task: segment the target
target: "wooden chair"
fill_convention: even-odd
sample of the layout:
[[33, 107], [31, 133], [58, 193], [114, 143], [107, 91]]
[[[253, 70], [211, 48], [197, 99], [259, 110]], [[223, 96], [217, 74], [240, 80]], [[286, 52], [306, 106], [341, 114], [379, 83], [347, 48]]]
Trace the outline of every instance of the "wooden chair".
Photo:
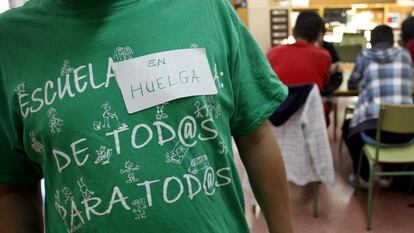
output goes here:
[[[284, 161], [286, 171], [288, 180], [296, 185], [303, 186], [311, 183], [313, 190], [313, 216], [318, 218], [318, 200], [321, 183], [325, 184], [328, 190], [333, 188], [335, 180], [335, 175], [331, 149], [324, 119], [324, 113], [322, 105], [322, 101], [319, 90], [315, 84], [309, 85], [289, 85], [289, 95], [288, 100], [283, 103], [270, 119], [273, 124], [272, 131], [278, 140]], [[308, 91], [304, 101], [299, 100], [306, 91]], [[287, 111], [292, 113], [289, 118], [283, 117]], [[295, 112], [290, 111], [293, 107], [297, 107]], [[298, 106], [298, 102], [304, 102]]]
[[387, 172], [377, 171], [373, 168], [378, 164], [383, 163], [414, 163], [414, 142], [398, 145], [385, 145], [381, 144], [381, 131], [386, 131], [388, 132], [405, 134], [414, 133], [414, 106], [410, 105], [381, 105], [377, 128], [376, 138], [374, 145], [365, 144], [361, 152], [357, 174], [355, 181], [355, 187], [359, 187], [359, 179], [361, 167], [362, 156], [366, 156], [369, 162], [369, 185], [368, 194], [367, 217], [367, 229], [370, 230], [371, 226], [372, 210], [373, 198], [374, 178], [380, 176], [414, 176], [414, 171], [397, 171]]

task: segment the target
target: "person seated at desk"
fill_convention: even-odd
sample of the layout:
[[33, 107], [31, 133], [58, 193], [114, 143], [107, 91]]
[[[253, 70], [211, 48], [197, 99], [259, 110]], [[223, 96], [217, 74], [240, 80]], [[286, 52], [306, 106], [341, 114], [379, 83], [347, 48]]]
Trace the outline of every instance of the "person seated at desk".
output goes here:
[[[341, 84], [343, 80], [343, 77], [341, 65], [341, 60], [335, 47], [332, 43], [329, 42], [324, 40], [324, 36], [326, 32], [326, 27], [323, 27], [322, 36], [318, 39], [320, 39], [319, 44], [322, 48], [326, 49], [329, 53], [331, 58], [331, 64], [329, 72], [329, 82], [325, 85], [321, 91], [322, 96], [329, 96], [337, 89], [338, 89]], [[324, 106], [326, 106], [328, 102], [331, 106], [332, 104], [333, 103], [326, 101]]]
[[[320, 47], [320, 42], [322, 41], [324, 26], [322, 18], [315, 12], [311, 11], [302, 11], [299, 15], [296, 21], [293, 32], [296, 40], [295, 44], [277, 46], [268, 52], [267, 57], [273, 69], [283, 83], [288, 84], [306, 84], [313, 83], [317, 85], [321, 92], [326, 84], [328, 84], [329, 80], [331, 64], [331, 57], [329, 53], [326, 49]], [[330, 103], [324, 104], [325, 118], [328, 126], [329, 124], [329, 113], [332, 108]]]
[[[413, 104], [412, 95], [413, 72], [411, 59], [408, 53], [405, 49], [393, 47], [394, 41], [392, 28], [386, 25], [380, 25], [371, 30], [371, 39], [372, 49], [365, 49], [358, 55], [354, 69], [348, 82], [348, 89], [355, 89], [359, 88], [360, 92], [354, 113], [351, 120], [345, 120], [342, 130], [345, 142], [349, 150], [353, 163], [354, 172], [357, 172], [360, 153], [364, 143], [360, 133], [364, 133], [371, 138], [375, 138], [376, 129], [380, 106], [382, 104], [404, 104], [408, 105]], [[383, 132], [381, 138], [383, 143], [402, 143], [407, 142], [412, 139], [412, 135], [406, 135]], [[369, 176], [369, 171], [368, 160], [363, 156], [361, 171], [362, 180], [360, 181], [361, 187], [367, 187], [367, 180]], [[351, 175], [349, 178], [352, 184], [355, 176]], [[382, 169], [388, 170], [386, 166]]]
[[299, 14], [293, 31], [296, 42], [290, 45], [283, 45], [275, 47], [268, 52], [267, 57], [273, 69], [284, 84], [297, 84], [314, 83], [318, 85], [320, 91], [324, 86], [329, 80], [329, 71], [331, 64], [331, 57], [327, 50], [324, 49], [317, 46], [321, 40], [323, 29], [324, 27], [322, 18], [317, 13], [310, 11], [304, 11]]
[[405, 47], [410, 53], [412, 60], [414, 60], [414, 18], [412, 15], [404, 20], [401, 26], [401, 40], [400, 42], [401, 46]]

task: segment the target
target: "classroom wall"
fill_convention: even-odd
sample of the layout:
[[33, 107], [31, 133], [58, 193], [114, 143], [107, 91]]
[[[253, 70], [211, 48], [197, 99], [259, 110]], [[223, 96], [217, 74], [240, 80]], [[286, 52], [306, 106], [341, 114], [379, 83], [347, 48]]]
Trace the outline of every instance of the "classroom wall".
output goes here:
[[270, 32], [269, 27], [270, 29], [269, 0], [248, 0], [248, 16], [249, 28], [259, 45], [265, 54], [270, 48]]

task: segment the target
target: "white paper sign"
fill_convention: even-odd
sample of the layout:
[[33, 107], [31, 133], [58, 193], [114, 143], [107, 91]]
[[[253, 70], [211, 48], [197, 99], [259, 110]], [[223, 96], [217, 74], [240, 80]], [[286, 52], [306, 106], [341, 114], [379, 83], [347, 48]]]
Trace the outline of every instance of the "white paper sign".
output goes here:
[[184, 49], [157, 53], [115, 63], [114, 68], [116, 79], [121, 90], [128, 113], [132, 113], [146, 109], [175, 99], [192, 96], [207, 95], [217, 94], [217, 90], [207, 58], [205, 49], [196, 48]]

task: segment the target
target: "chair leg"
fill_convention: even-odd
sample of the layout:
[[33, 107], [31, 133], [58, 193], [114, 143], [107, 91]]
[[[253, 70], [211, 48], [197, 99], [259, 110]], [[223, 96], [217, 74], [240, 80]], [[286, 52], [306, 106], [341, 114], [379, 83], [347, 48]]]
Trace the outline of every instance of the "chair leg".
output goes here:
[[370, 165], [370, 169], [369, 182], [368, 199], [367, 214], [367, 230], [371, 230], [372, 220], [372, 214], [373, 198], [374, 180], [374, 175], [373, 173], [374, 167], [371, 163]]
[[362, 156], [364, 156], [363, 150], [362, 149], [360, 153], [358, 165], [357, 172], [354, 182], [355, 192], [355, 194], [356, 196], [359, 190], [359, 183], [361, 170], [362, 164]]
[[314, 196], [313, 194], [314, 201], [314, 218], [317, 218], [318, 216], [318, 200], [319, 192], [320, 182], [315, 182], [313, 185]]
[[337, 117], [338, 105], [337, 100], [335, 100], [333, 108], [334, 108], [333, 115], [333, 119], [334, 123], [333, 128], [334, 126], [333, 133], [333, 141], [336, 142], [336, 139], [337, 135], [336, 137], [337, 124], [338, 120]]
[[[347, 116], [350, 112], [351, 114], [353, 110], [349, 109], [351, 108], [346, 107], [344, 111], [344, 116], [343, 114], [342, 122], [344, 122], [347, 118]], [[341, 134], [340, 142], [339, 147], [339, 154], [341, 157], [343, 144], [344, 142], [343, 135]], [[336, 107], [337, 109], [337, 106]]]

